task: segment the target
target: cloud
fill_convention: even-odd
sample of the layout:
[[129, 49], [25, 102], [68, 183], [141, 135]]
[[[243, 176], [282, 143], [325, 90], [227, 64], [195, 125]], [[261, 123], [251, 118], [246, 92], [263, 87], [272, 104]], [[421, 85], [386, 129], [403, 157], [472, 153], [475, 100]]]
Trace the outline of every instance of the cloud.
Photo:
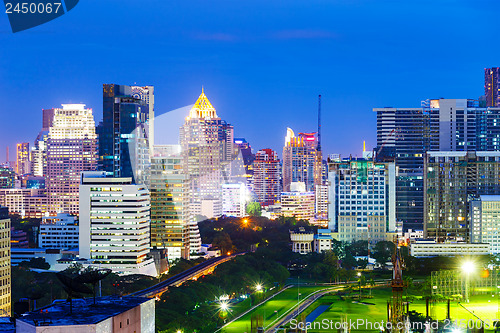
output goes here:
[[296, 39], [335, 39], [339, 37], [339, 35], [333, 32], [324, 30], [304, 29], [298, 29], [294, 30], [287, 30], [277, 31], [270, 36], [275, 39], [289, 40]]

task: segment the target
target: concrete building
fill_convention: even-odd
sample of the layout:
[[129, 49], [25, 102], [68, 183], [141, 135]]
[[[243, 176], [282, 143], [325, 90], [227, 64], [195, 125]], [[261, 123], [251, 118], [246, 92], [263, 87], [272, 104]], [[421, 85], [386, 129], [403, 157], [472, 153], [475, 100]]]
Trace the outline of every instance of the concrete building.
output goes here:
[[97, 297], [95, 306], [93, 306], [93, 300], [89, 299], [72, 300], [72, 310], [70, 310], [70, 303], [66, 301], [60, 301], [28, 313], [21, 317], [16, 319], [16, 328], [18, 333], [54, 333], [67, 332], [90, 333], [98, 332], [107, 333], [155, 333], [155, 298], [129, 297], [120, 297], [108, 296], [106, 297]]
[[329, 226], [328, 208], [329, 206], [329, 197], [330, 185], [316, 185], [315, 196], [315, 212], [317, 223], [325, 226]]
[[313, 252], [314, 232], [312, 231], [307, 231], [303, 228], [298, 230], [293, 231], [292, 229], [290, 232], [290, 236], [292, 244], [292, 251], [296, 253], [305, 254]]
[[500, 67], [493, 67], [491, 68], [485, 68], [484, 93], [485, 91], [486, 105], [488, 107], [500, 107]]
[[8, 208], [0, 206], [0, 317], [11, 317], [11, 252], [10, 254], [11, 244], [10, 234], [11, 228], [11, 222], [8, 213]]
[[132, 184], [132, 178], [107, 178], [105, 171], [99, 172], [84, 172], [81, 178], [80, 191], [79, 248], [80, 257], [99, 261], [102, 268], [109, 268], [120, 274], [142, 274], [154, 276], [157, 274], [153, 259], [150, 255], [150, 197], [149, 192], [145, 186]]
[[62, 250], [78, 248], [79, 246], [79, 227], [75, 217], [68, 214], [61, 213], [54, 217], [43, 217], [41, 223], [38, 238], [38, 246], [41, 248], [58, 249], [62, 249]]
[[490, 245], [483, 243], [450, 243], [452, 242], [439, 243], [434, 240], [419, 240], [410, 244], [410, 255], [416, 257], [424, 257], [447, 256], [461, 256], [465, 255], [469, 256], [480, 255], [488, 255], [490, 252]]
[[321, 158], [317, 156], [321, 153], [317, 149], [317, 139], [314, 133], [300, 133], [296, 137], [292, 129], [287, 128], [287, 134], [285, 140], [285, 145], [283, 149], [283, 192], [290, 192], [290, 187], [292, 182], [304, 182], [307, 191], [315, 192], [315, 185], [322, 185], [321, 164]]
[[41, 218], [49, 214], [49, 202], [45, 189], [25, 189], [23, 188], [19, 189], [0, 189], [0, 205], [8, 207], [10, 213], [18, 215], [24, 218]]
[[15, 186], [15, 173], [13, 169], [6, 165], [0, 165], [0, 189], [5, 189], [14, 188]]
[[396, 197], [395, 190], [396, 172], [394, 163], [377, 163], [372, 160], [356, 158], [350, 158], [337, 161], [330, 161], [329, 168], [329, 179], [330, 187], [329, 200], [330, 204], [329, 209], [330, 229], [338, 232], [341, 241], [350, 242], [358, 240], [368, 240], [373, 243], [386, 239], [386, 232], [395, 232], [396, 226]]
[[332, 244], [333, 238], [331, 235], [331, 230], [327, 229], [318, 229], [317, 234], [314, 235], [314, 251], [318, 253], [320, 253], [326, 251], [330, 251], [332, 248]]
[[61, 213], [79, 214], [78, 200], [80, 177], [81, 172], [95, 170], [97, 166], [97, 136], [95, 130], [95, 124], [92, 109], [86, 109], [84, 104], [63, 104], [61, 109], [54, 109], [53, 123], [49, 130], [47, 145], [47, 195], [49, 199], [49, 210], [52, 214]]
[[182, 258], [189, 259], [190, 250], [189, 231], [188, 221], [189, 217], [187, 197], [187, 178], [183, 172], [179, 145], [168, 145], [158, 146], [154, 146], [154, 153], [151, 159], [151, 175], [150, 184], [151, 206], [151, 247], [154, 249], [166, 249], [169, 262]]
[[241, 183], [234, 184], [222, 184], [222, 215], [234, 217], [242, 217], [246, 215], [246, 206], [249, 196], [247, 188], [245, 184]]
[[281, 214], [286, 217], [293, 217], [298, 220], [302, 219], [307, 220], [311, 223], [315, 222], [314, 215], [315, 217], [315, 193], [311, 191], [305, 191], [305, 184], [301, 182], [294, 182], [288, 187], [293, 191], [289, 192], [281, 192]]
[[253, 165], [253, 175], [254, 191], [257, 201], [261, 203], [262, 206], [266, 206], [273, 205], [280, 200], [281, 189], [280, 182], [281, 167], [279, 158], [276, 152], [270, 149], [262, 149], [257, 152]]
[[500, 189], [500, 152], [453, 152], [446, 151], [442, 152], [427, 152], [425, 159], [424, 189], [425, 205], [425, 220], [424, 229], [425, 237], [436, 239], [441, 242], [448, 241], [461, 241], [470, 242], [470, 222], [468, 218], [470, 214], [470, 200], [485, 195], [500, 195]]
[[482, 195], [470, 202], [469, 219], [470, 217], [470, 237], [471, 243], [485, 243], [490, 244], [490, 253], [495, 254], [500, 253], [500, 195]]

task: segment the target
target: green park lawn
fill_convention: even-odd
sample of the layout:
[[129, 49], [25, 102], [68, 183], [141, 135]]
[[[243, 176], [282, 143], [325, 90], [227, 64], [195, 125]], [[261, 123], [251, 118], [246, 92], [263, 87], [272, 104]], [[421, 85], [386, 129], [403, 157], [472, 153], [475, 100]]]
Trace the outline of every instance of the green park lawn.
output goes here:
[[[297, 304], [297, 287], [295, 286], [284, 291], [270, 300], [266, 302], [256, 309], [224, 328], [221, 332], [228, 333], [241, 333], [250, 332], [251, 320], [252, 315], [258, 314], [262, 316], [264, 320], [264, 327], [276, 319], [278, 314], [280, 315]], [[326, 288], [325, 286], [300, 286], [300, 289], [301, 299], [318, 290]]]

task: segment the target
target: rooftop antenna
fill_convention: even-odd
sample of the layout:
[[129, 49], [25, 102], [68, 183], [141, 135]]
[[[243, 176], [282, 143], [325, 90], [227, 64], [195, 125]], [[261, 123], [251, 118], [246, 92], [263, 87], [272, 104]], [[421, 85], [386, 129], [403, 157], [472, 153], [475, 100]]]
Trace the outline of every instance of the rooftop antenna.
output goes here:
[[321, 152], [321, 95], [319, 95], [318, 98], [318, 134], [317, 151], [320, 152]]

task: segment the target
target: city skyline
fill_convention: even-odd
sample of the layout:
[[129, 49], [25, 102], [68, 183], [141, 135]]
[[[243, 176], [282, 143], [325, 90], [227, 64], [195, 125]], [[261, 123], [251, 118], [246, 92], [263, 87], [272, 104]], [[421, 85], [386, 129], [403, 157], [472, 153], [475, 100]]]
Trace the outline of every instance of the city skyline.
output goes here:
[[[143, 7], [134, 2], [122, 1], [118, 10], [123, 19], [110, 21], [125, 33], [116, 39], [106, 31], [109, 26], [108, 15], [115, 3], [111, 1], [97, 4], [81, 3], [78, 8], [58, 20], [15, 35], [1, 34], [0, 39], [5, 47], [0, 62], [0, 71], [5, 83], [0, 95], [5, 102], [2, 109], [5, 119], [0, 126], [0, 154], [5, 157], [5, 146], [9, 144], [12, 160], [15, 143], [33, 142], [39, 127], [41, 109], [56, 107], [64, 103], [84, 103], [95, 111], [97, 123], [102, 114], [101, 83], [155, 85], [157, 114], [193, 103], [203, 84], [214, 106], [226, 120], [235, 126], [235, 137], [245, 137], [256, 151], [267, 147], [280, 152], [287, 126], [302, 132], [316, 131], [317, 94], [323, 94], [323, 149], [324, 153], [360, 154], [362, 141], [366, 139], [367, 147], [374, 147], [376, 120], [371, 108], [389, 106], [419, 106], [420, 100], [428, 98], [476, 98], [483, 94], [484, 68], [499, 65], [495, 61], [496, 45], [488, 52], [476, 52], [473, 60], [463, 52], [457, 52], [456, 46], [467, 39], [475, 40], [479, 46], [489, 41], [494, 33], [493, 23], [482, 19], [499, 4], [489, 1], [481, 1], [473, 4], [463, 1], [450, 8], [444, 3], [422, 2], [418, 4], [378, 3], [363, 1], [364, 5], [318, 2], [323, 8], [294, 1], [281, 4], [266, 5], [266, 13], [256, 10], [245, 14], [245, 5], [216, 3], [192, 6], [154, 2]], [[129, 52], [122, 36], [135, 39], [139, 47]], [[464, 15], [471, 24], [462, 27], [453, 22]], [[7, 19], [0, 21], [0, 32], [8, 29]], [[52, 57], [59, 49], [62, 54], [71, 53], [71, 57]], [[154, 12], [163, 12], [168, 19], [157, 18]], [[139, 21], [129, 19], [133, 12], [138, 12]], [[88, 26], [86, 18], [92, 14], [93, 26]], [[191, 13], [176, 18], [173, 12]], [[30, 98], [20, 98], [25, 91], [30, 91]], [[112, 60], [101, 58], [103, 53], [112, 55]], [[254, 7], [264, 6], [262, 2], [254, 2]], [[19, 111], [24, 113], [23, 119], [18, 119]], [[231, 19], [225, 17], [228, 12], [232, 13]]]

